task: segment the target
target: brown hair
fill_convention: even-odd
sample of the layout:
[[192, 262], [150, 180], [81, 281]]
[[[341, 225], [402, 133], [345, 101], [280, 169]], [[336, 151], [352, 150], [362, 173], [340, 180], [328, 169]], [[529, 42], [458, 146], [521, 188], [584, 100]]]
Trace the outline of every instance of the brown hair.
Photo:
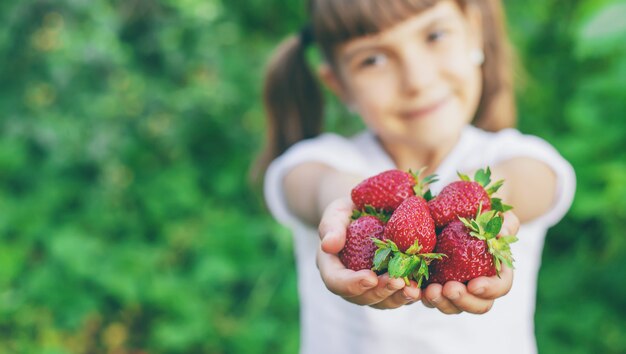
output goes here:
[[[264, 101], [268, 123], [266, 147], [252, 173], [258, 179], [272, 160], [298, 141], [316, 136], [321, 133], [323, 126], [323, 97], [319, 86], [306, 61], [305, 55], [307, 44], [303, 36], [294, 35], [286, 39], [278, 48], [269, 63], [264, 86]], [[365, 35], [377, 33], [430, 7], [443, 0], [309, 0], [309, 12], [314, 38], [326, 61], [333, 67], [334, 53], [339, 45], [351, 39]], [[476, 6], [482, 17], [485, 60], [483, 66], [483, 90], [473, 124], [486, 130], [494, 131], [514, 126], [516, 118], [513, 84], [513, 56], [506, 32], [505, 18], [501, 0], [454, 0], [464, 10], [469, 6]]]

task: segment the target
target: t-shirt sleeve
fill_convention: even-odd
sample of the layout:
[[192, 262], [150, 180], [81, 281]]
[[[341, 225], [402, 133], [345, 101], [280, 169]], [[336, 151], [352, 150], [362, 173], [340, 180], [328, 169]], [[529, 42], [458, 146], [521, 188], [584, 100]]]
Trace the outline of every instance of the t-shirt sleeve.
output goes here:
[[334, 134], [326, 133], [315, 138], [302, 141], [294, 145], [271, 163], [265, 175], [264, 186], [264, 193], [267, 206], [276, 220], [287, 227], [301, 226], [305, 224], [288, 208], [283, 186], [283, 180], [290, 170], [300, 164], [307, 162], [315, 162], [322, 163], [341, 171], [356, 174], [362, 173], [363, 167], [363, 159], [357, 148], [346, 138]]
[[567, 212], [572, 204], [575, 192], [576, 182], [575, 171], [568, 161], [564, 159], [554, 147], [544, 140], [538, 137], [530, 135], [525, 135], [514, 129], [508, 129], [500, 132], [494, 142], [494, 145], [489, 150], [495, 154], [493, 163], [517, 157], [530, 157], [542, 161], [550, 167], [556, 175], [557, 183], [553, 204], [549, 211], [532, 221], [530, 223], [540, 223], [549, 227], [553, 226], [561, 220]]

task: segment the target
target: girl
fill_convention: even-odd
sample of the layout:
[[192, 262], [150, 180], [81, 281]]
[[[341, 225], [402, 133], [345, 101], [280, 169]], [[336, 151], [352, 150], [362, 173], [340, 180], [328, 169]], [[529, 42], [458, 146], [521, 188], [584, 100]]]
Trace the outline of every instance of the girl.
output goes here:
[[[301, 353], [536, 353], [533, 324], [536, 279], [545, 232], [565, 214], [573, 198], [574, 174], [569, 164], [546, 142], [511, 129], [515, 121], [510, 52], [504, 30], [503, 10], [498, 0], [314, 0], [309, 4], [311, 27], [281, 44], [268, 70], [265, 97], [270, 129], [265, 160], [273, 160], [265, 175], [266, 202], [276, 218], [294, 231], [301, 307]], [[457, 171], [467, 172], [490, 165], [495, 178], [507, 180], [498, 195], [515, 209], [505, 215], [505, 234], [517, 233], [520, 241], [512, 246], [516, 260], [515, 283], [512, 269], [504, 269], [500, 277], [481, 277], [466, 283], [432, 284], [422, 291], [413, 283], [406, 287], [403, 281], [366, 270], [355, 272], [344, 268], [337, 256], [344, 244], [351, 209], [350, 190], [364, 178], [392, 168], [416, 170], [428, 165], [426, 174], [437, 173], [441, 181], [431, 187], [435, 195], [442, 186], [455, 179]], [[367, 130], [351, 138], [321, 133], [322, 97], [305, 59], [305, 48], [314, 42], [321, 51], [325, 62], [318, 70], [319, 78], [353, 111], [363, 119]]]

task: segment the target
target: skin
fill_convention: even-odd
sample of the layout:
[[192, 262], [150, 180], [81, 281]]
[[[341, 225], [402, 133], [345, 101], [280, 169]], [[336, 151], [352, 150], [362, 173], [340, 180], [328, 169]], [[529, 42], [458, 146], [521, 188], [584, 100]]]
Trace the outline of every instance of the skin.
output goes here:
[[[464, 13], [451, 1], [442, 3], [376, 35], [354, 39], [339, 47], [334, 67], [324, 66], [320, 67], [320, 78], [343, 101], [358, 112], [369, 129], [373, 131], [398, 168], [405, 170], [428, 165], [425, 175], [432, 173], [457, 142], [463, 129], [471, 120], [478, 104], [481, 90], [481, 66], [469, 59], [471, 50], [482, 47], [479, 14], [471, 9]], [[283, 180], [288, 206], [303, 220], [318, 228], [321, 241], [317, 256], [317, 265], [324, 283], [330, 291], [353, 303], [381, 309], [395, 308], [418, 301], [447, 314], [466, 312], [480, 314], [489, 311], [496, 299], [508, 293], [513, 283], [513, 270], [503, 269], [500, 277], [479, 277], [466, 284], [451, 281], [443, 285], [432, 284], [422, 291], [413, 282], [407, 287], [401, 279], [390, 279], [387, 274], [379, 276], [369, 270], [353, 271], [345, 268], [337, 256], [345, 243], [345, 235], [353, 205], [349, 197], [351, 189], [367, 176], [350, 175], [318, 163], [303, 163], [292, 170]], [[555, 176], [550, 168], [541, 162], [528, 158], [515, 158], [491, 167], [493, 180], [505, 179], [506, 183], [497, 195], [507, 203], [515, 206], [515, 212], [506, 212], [502, 234], [516, 234], [520, 224], [545, 213], [551, 205], [556, 186]]]

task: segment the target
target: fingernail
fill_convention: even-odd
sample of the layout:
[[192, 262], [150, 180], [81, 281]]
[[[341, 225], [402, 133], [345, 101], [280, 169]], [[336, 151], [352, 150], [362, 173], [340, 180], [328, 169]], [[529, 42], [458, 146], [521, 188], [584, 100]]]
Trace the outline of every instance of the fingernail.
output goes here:
[[376, 284], [373, 282], [369, 280], [362, 280], [361, 282], [360, 280], [360, 285], [364, 288], [368, 289], [374, 287]]
[[474, 294], [479, 295], [484, 293], [485, 289], [482, 287], [480, 287], [473, 291]]

